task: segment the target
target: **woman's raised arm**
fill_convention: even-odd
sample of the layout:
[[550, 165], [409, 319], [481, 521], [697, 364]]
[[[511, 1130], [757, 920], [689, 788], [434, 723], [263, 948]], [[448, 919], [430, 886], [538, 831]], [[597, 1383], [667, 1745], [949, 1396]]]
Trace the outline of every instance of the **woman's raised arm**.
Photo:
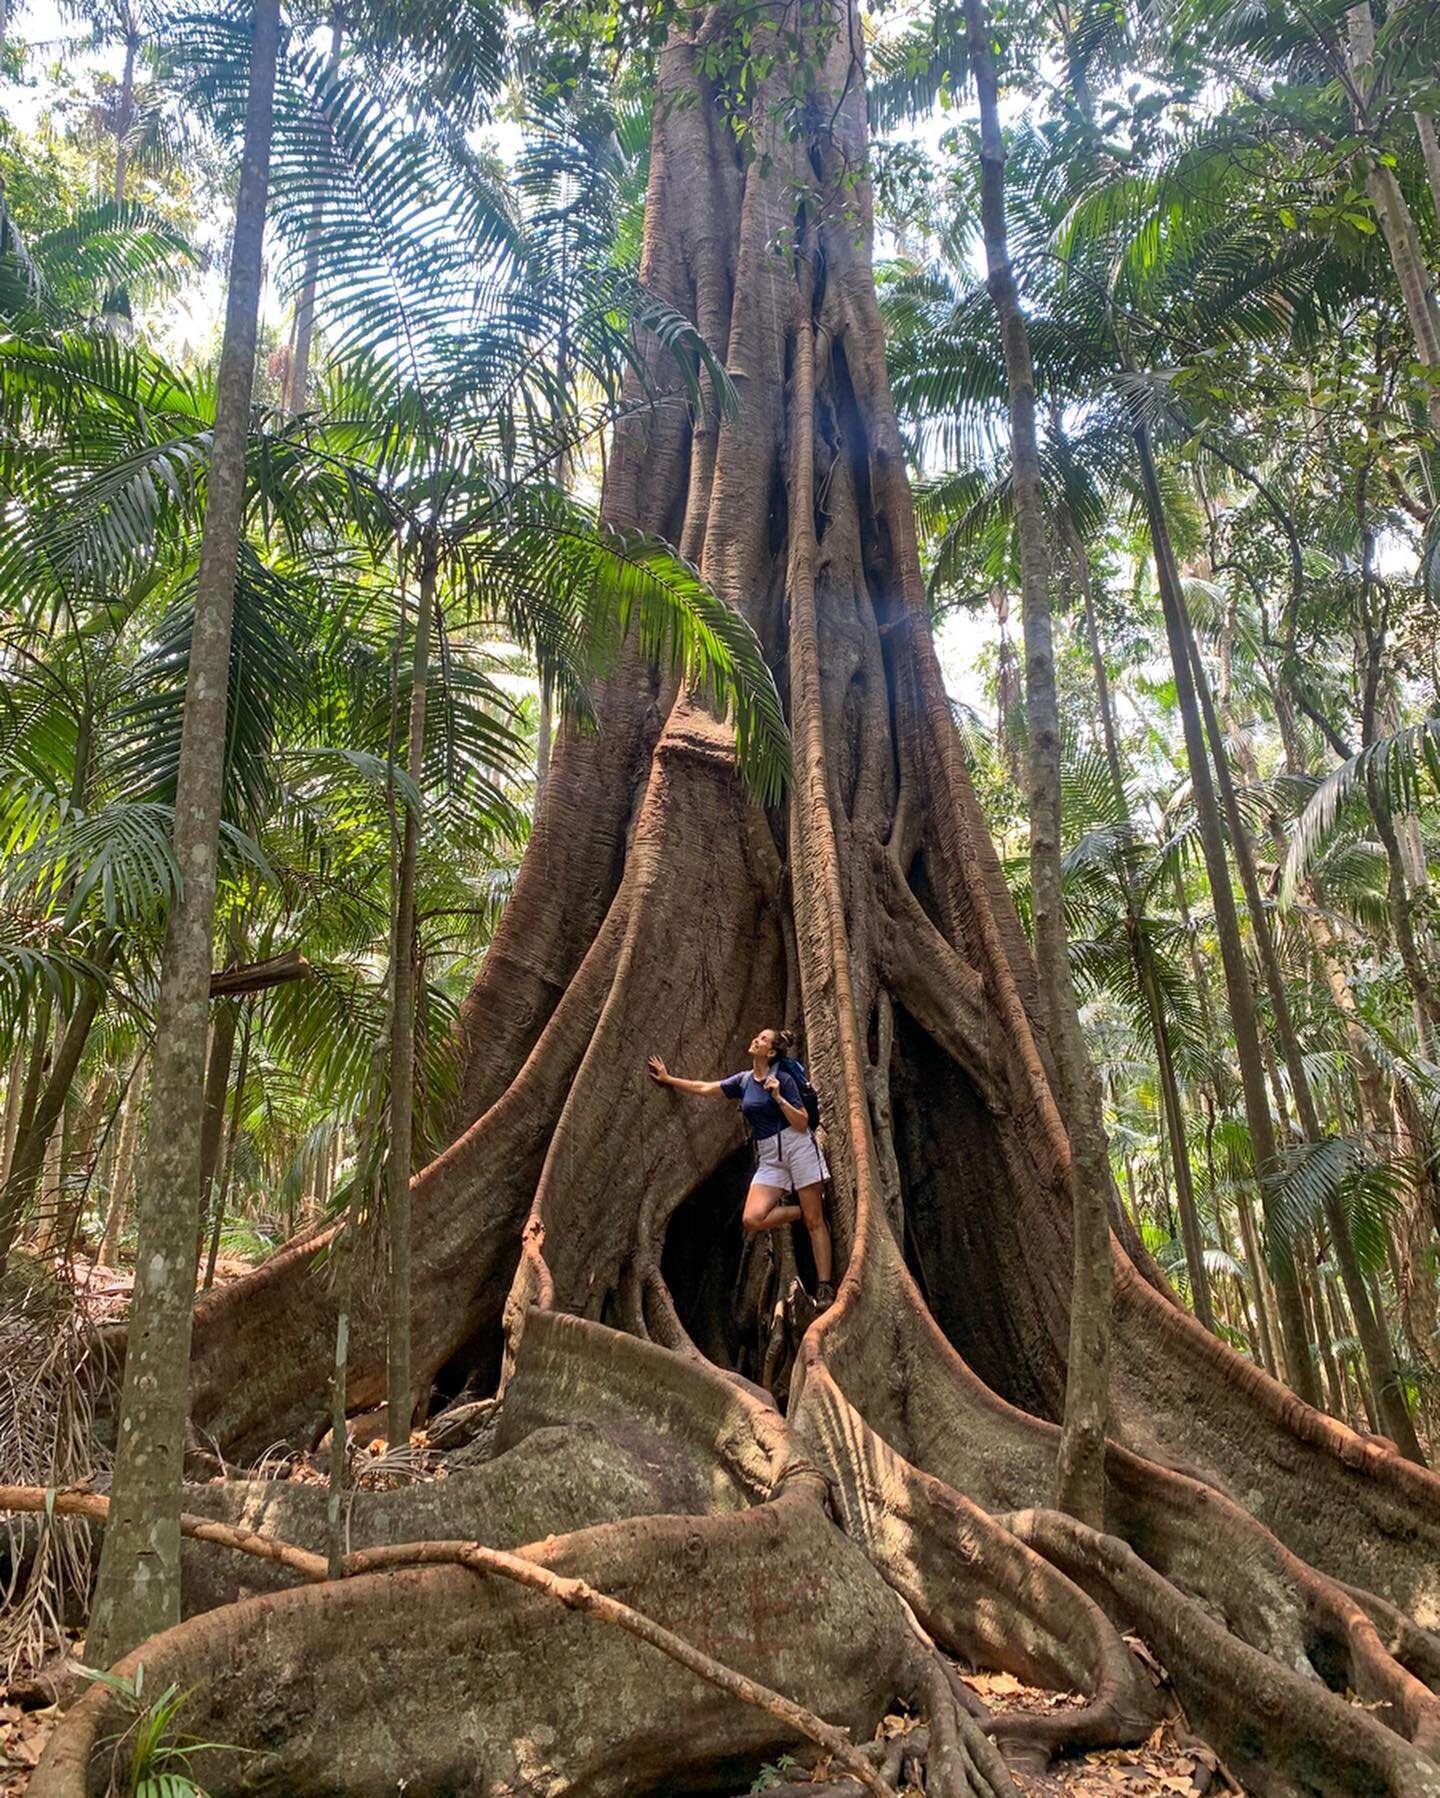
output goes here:
[[651, 1056], [646, 1068], [652, 1080], [657, 1083], [688, 1094], [701, 1095], [716, 1095], [722, 1092], [722, 1082], [689, 1080], [670, 1074], [661, 1058], [657, 1056]]

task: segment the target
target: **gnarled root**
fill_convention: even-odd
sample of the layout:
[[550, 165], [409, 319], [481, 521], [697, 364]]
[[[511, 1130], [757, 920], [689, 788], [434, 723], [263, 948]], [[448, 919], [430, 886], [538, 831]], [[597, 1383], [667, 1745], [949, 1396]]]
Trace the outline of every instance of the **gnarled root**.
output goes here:
[[1047, 1714], [1016, 1714], [994, 1718], [992, 1732], [1013, 1760], [1042, 1765], [1062, 1749], [1129, 1744], [1144, 1740], [1160, 1717], [1152, 1686], [1102, 1610], [1090, 1597], [958, 1492], [906, 1463], [865, 1424], [821, 1365], [810, 1368], [793, 1424], [827, 1473], [840, 1521], [944, 1649], [972, 1665], [1009, 1671], [1029, 1684], [1088, 1693], [1084, 1707]]
[[[459, 1543], [367, 1551], [351, 1561], [354, 1569], [425, 1554], [452, 1564], [401, 1568], [251, 1599], [193, 1619], [149, 1643], [115, 1671], [124, 1678], [143, 1660], [151, 1689], [176, 1680], [193, 1695], [183, 1718], [187, 1732], [248, 1751], [243, 1758], [212, 1750], [197, 1756], [197, 1771], [211, 1791], [381, 1793], [402, 1773], [416, 1792], [549, 1790], [585, 1794], [670, 1790], [791, 1747], [796, 1719], [736, 1698], [630, 1634], [602, 1631], [543, 1592], [476, 1577], [464, 1563], [496, 1559]], [[603, 1525], [529, 1548], [522, 1559], [594, 1594], [612, 1594], [710, 1660], [867, 1736], [896, 1695], [918, 1688], [920, 1648], [900, 1606], [856, 1550], [834, 1531], [803, 1478], [771, 1502], [738, 1513], [702, 1518], [655, 1517]], [[83, 1698], [58, 1732], [32, 1787], [34, 1798], [74, 1798], [104, 1789], [109, 1767], [96, 1749], [118, 1720], [114, 1693], [99, 1687]], [[952, 1798], [990, 1798], [984, 1788], [951, 1784]], [[578, 1609], [605, 1609], [572, 1585]]]
[[[1011, 1783], [995, 1746], [960, 1705], [942, 1663], [904, 1602], [824, 1513], [824, 1484], [797, 1454], [792, 1432], [759, 1394], [709, 1366], [576, 1318], [534, 1312], [521, 1342], [501, 1436], [519, 1439], [485, 1470], [435, 1486], [419, 1505], [414, 1492], [367, 1495], [360, 1526], [375, 1534], [398, 1526], [381, 1508], [465, 1521], [503, 1497], [495, 1476], [543, 1468], [551, 1443], [603, 1441], [663, 1489], [709, 1507], [708, 1516], [657, 1515], [608, 1522], [508, 1555], [461, 1540], [371, 1546], [347, 1556], [344, 1581], [262, 1594], [191, 1619], [121, 1664], [122, 1676], [144, 1661], [150, 1690], [175, 1681], [194, 1695], [183, 1720], [187, 1733], [251, 1751], [238, 1764], [219, 1751], [200, 1755], [197, 1769], [211, 1790], [382, 1792], [403, 1772], [414, 1790], [533, 1788], [576, 1793], [662, 1790], [723, 1775], [792, 1746], [796, 1722], [844, 1766], [846, 1743], [784, 1705], [780, 1693], [864, 1736], [898, 1697], [929, 1715], [927, 1785], [944, 1798], [1003, 1798]], [[322, 1554], [259, 1536], [246, 1519], [275, 1523], [278, 1512], [316, 1532], [320, 1519], [293, 1490], [203, 1488], [238, 1521], [186, 1518], [186, 1536], [272, 1558], [293, 1578], [324, 1582]], [[71, 1798], [103, 1787], [108, 1771], [97, 1745], [118, 1727], [115, 1694], [101, 1688], [85, 1696], [58, 1733], [34, 1788], [35, 1798]], [[633, 1628], [640, 1641], [593, 1633], [556, 1609], [553, 1598]], [[1031, 1588], [1071, 1591], [1065, 1580], [1034, 1558], [1027, 1569]], [[76, 1492], [55, 1501], [66, 1511], [103, 1512], [104, 1498]], [[871, 1767], [849, 1758], [849, 1768], [868, 1790], [885, 1789]], [[963, 1597], [957, 1587], [935, 1601], [935, 1614], [959, 1614]], [[541, 1593], [494, 1585], [494, 1572], [543, 1586]], [[428, 1727], [423, 1707], [444, 1704], [444, 1726]], [[709, 1684], [694, 1687], [695, 1651]]]
[[[489, 1463], [390, 1491], [353, 1490], [345, 1496], [343, 1544], [346, 1550], [461, 1537], [506, 1548], [616, 1518], [666, 1512], [699, 1514], [718, 1507], [712, 1475], [657, 1436], [626, 1442], [582, 1418], [562, 1428], [541, 1428]], [[185, 1487], [181, 1507], [188, 1516], [323, 1556], [328, 1546], [328, 1488], [286, 1481], [238, 1480]], [[183, 1615], [190, 1616], [257, 1594], [285, 1589], [305, 1576], [281, 1562], [247, 1553], [216, 1554], [211, 1539], [185, 1536], [181, 1551]], [[90, 1517], [96, 1552], [104, 1520], [99, 1495], [71, 1494], [56, 1501], [60, 1512]], [[19, 1538], [32, 1549], [46, 1524], [39, 1509]], [[15, 1502], [0, 1489], [0, 1511]]]
[[1008, 1529], [1093, 1593], [1144, 1637], [1163, 1662], [1193, 1724], [1215, 1743], [1251, 1790], [1261, 1793], [1384, 1793], [1429, 1798], [1440, 1792], [1440, 1768], [1415, 1746], [1376, 1724], [1368, 1713], [1328, 1690], [1322, 1683], [1238, 1640], [1198, 1602], [1182, 1594], [1118, 1538], [1100, 1534], [1057, 1512], [1036, 1509], [1004, 1519]]
[[[1213, 1485], [1115, 1446], [1108, 1456], [1110, 1536], [1098, 1537], [1033, 1504], [1047, 1492], [1057, 1430], [994, 1397], [941, 1337], [898, 1262], [889, 1233], [870, 1232], [861, 1250], [868, 1277], [808, 1339], [804, 1415], [814, 1386], [817, 1417], [834, 1410], [833, 1387], [870, 1425], [899, 1437], [909, 1460], [955, 1489], [979, 1495], [988, 1510], [1004, 1511], [1003, 1491], [1029, 1491], [1023, 1527], [1005, 1519], [1008, 1528], [1148, 1641], [1165, 1662], [1199, 1725], [1261, 1790], [1428, 1791], [1440, 1772], [1429, 1759], [1440, 1709], [1434, 1694], [1389, 1649], [1362, 1599], [1300, 1560], [1247, 1512]], [[875, 1352], [855, 1356], [873, 1293], [887, 1291], [887, 1382], [874, 1379]], [[1421, 1667], [1430, 1665], [1431, 1638], [1373, 1598], [1388, 1634]], [[828, 1426], [852, 1466], [876, 1458], [857, 1451], [858, 1431]], [[1353, 1707], [1325, 1688], [1321, 1671], [1357, 1694], [1365, 1708]], [[1328, 1784], [1310, 1784], [1323, 1760]]]

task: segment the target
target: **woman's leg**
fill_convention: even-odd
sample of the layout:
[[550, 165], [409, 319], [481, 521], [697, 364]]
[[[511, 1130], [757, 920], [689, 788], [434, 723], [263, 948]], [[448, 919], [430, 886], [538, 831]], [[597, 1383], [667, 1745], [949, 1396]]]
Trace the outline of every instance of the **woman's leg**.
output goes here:
[[823, 1196], [823, 1184], [817, 1183], [800, 1188], [798, 1195], [798, 1209], [809, 1235], [815, 1263], [817, 1282], [821, 1285], [833, 1285], [833, 1259], [831, 1239], [824, 1213]]
[[800, 1206], [792, 1201], [789, 1189], [752, 1184], [747, 1194], [742, 1219], [744, 1229], [751, 1234], [771, 1230], [800, 1221], [802, 1214]]

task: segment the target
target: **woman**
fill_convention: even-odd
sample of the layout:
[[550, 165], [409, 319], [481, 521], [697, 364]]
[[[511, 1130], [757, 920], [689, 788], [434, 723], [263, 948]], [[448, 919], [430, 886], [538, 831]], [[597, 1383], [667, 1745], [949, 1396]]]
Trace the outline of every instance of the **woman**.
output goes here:
[[686, 1080], [670, 1074], [661, 1058], [652, 1055], [647, 1071], [655, 1082], [692, 1095], [720, 1095], [738, 1103], [755, 1145], [756, 1167], [744, 1206], [743, 1225], [748, 1232], [763, 1232], [803, 1221], [811, 1241], [817, 1275], [816, 1303], [823, 1309], [834, 1301], [832, 1244], [823, 1210], [823, 1185], [829, 1170], [812, 1132], [799, 1088], [791, 1073], [775, 1064], [793, 1048], [794, 1038], [788, 1030], [761, 1030], [750, 1043], [751, 1068], [719, 1081]]

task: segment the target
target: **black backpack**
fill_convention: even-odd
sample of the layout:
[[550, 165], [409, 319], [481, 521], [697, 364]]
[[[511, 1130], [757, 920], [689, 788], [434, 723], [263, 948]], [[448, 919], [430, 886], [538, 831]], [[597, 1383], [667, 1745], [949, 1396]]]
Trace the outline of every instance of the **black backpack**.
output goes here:
[[810, 1082], [805, 1065], [791, 1055], [777, 1057], [776, 1070], [788, 1073], [797, 1085], [806, 1114], [810, 1130], [813, 1131], [819, 1127], [821, 1120], [821, 1109], [818, 1094]]

